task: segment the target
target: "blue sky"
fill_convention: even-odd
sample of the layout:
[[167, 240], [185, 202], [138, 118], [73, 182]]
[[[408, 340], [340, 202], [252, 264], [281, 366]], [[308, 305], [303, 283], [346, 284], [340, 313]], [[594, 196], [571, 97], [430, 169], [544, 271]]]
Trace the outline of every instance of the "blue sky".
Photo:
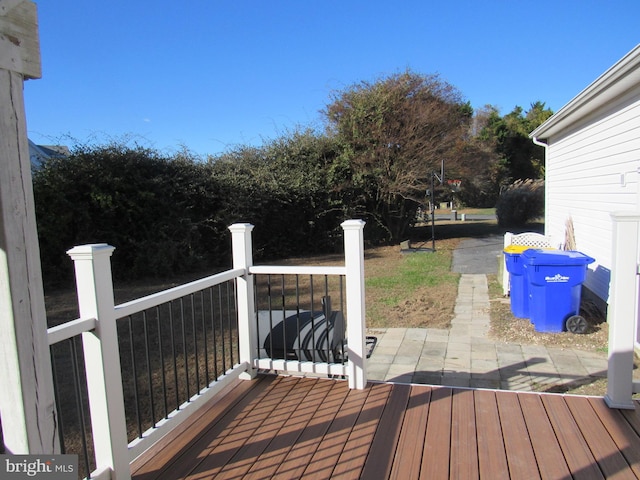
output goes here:
[[127, 139], [170, 154], [184, 146], [199, 155], [220, 153], [239, 145], [259, 145], [301, 126], [322, 127], [321, 111], [330, 103], [331, 95], [363, 80], [370, 81], [409, 69], [419, 74], [437, 74], [456, 87], [475, 109], [491, 103], [505, 115], [517, 105], [525, 107], [540, 99], [555, 112], [640, 42], [640, 0], [546, 0], [542, 1], [422, 0], [157, 0], [153, 2], [137, 0], [37, 0], [43, 77], [25, 82], [28, 136], [38, 144], [86, 142], [95, 143]]

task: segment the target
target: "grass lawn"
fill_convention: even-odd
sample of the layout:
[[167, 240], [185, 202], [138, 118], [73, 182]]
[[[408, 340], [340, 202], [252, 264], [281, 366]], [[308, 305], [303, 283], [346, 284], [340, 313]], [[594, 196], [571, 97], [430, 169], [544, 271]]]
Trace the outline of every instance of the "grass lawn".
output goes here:
[[444, 244], [439, 242], [435, 252], [402, 253], [398, 246], [377, 248], [367, 252], [365, 256], [365, 282], [367, 317], [367, 326], [372, 328], [407, 327], [426, 328], [424, 327], [445, 328], [449, 326], [457, 293], [459, 274], [451, 273], [452, 248], [456, 242], [448, 241]]

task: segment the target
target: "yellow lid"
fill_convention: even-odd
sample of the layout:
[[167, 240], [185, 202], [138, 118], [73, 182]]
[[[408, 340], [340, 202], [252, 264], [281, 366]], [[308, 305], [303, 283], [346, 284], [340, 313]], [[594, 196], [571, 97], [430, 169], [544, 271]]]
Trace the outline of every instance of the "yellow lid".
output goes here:
[[513, 254], [519, 254], [533, 247], [525, 245], [516, 245], [512, 244], [504, 248], [504, 252], [506, 253]]

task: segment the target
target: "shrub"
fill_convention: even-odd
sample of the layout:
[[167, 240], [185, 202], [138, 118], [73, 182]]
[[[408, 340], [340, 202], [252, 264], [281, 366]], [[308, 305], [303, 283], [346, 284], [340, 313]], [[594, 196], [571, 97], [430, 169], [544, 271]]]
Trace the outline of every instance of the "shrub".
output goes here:
[[499, 225], [509, 227], [525, 225], [528, 222], [544, 215], [544, 180], [519, 180], [510, 185], [499, 197], [496, 207], [496, 213]]
[[124, 280], [152, 276], [161, 276], [184, 272], [217, 264], [219, 255], [225, 248], [218, 233], [227, 227], [217, 225], [210, 214], [220, 204], [216, 186], [204, 165], [187, 158], [167, 158], [152, 150], [139, 147], [131, 148], [118, 144], [104, 146], [77, 146], [67, 158], [49, 159], [34, 175], [34, 193], [43, 272], [47, 285], [64, 284], [72, 277], [73, 265], [64, 252], [75, 245], [90, 243], [109, 243], [117, 248], [112, 259], [114, 278]]

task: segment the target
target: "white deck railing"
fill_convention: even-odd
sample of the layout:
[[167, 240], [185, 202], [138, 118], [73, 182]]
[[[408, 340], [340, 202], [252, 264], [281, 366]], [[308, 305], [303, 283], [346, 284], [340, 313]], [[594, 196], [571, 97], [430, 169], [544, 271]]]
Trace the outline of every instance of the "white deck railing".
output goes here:
[[612, 213], [613, 228], [612, 251], [612, 270], [607, 320], [609, 325], [608, 362], [606, 403], [613, 408], [634, 408], [632, 393], [640, 391], [640, 384], [633, 381], [634, 352], [637, 330], [639, 285], [638, 280], [639, 269], [638, 260], [638, 247], [640, 220], [640, 213], [631, 212]]
[[[259, 368], [301, 372], [311, 372], [346, 375], [351, 388], [364, 389], [366, 381], [363, 220], [351, 220], [343, 223], [345, 252], [345, 265], [337, 267], [253, 267], [251, 233], [253, 226], [249, 224], [236, 224], [229, 227], [232, 234], [233, 269], [184, 285], [115, 306], [110, 260], [114, 247], [104, 244], [78, 246], [68, 252], [74, 262], [75, 267], [80, 318], [48, 330], [49, 345], [80, 335], [82, 339], [94, 446], [96, 468], [91, 478], [116, 478], [120, 480], [130, 478], [129, 463], [236, 378], [252, 379]], [[233, 279], [237, 282], [237, 301], [239, 352], [239, 363], [192, 398], [133, 442], [128, 442], [116, 320], [154, 307]], [[258, 273], [343, 275], [346, 279], [347, 349], [347, 366], [330, 364], [314, 364], [257, 358], [257, 332], [253, 275]]]

